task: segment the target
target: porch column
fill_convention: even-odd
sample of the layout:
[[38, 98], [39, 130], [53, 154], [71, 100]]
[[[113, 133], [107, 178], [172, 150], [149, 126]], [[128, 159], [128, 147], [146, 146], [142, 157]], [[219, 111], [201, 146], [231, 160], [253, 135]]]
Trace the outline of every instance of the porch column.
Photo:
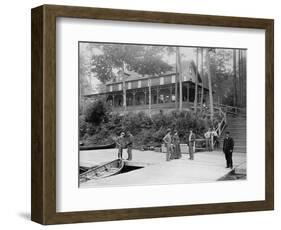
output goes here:
[[126, 109], [126, 91], [125, 82], [123, 79], [123, 88], [122, 86], [123, 90], [123, 105], [125, 111]]
[[172, 102], [172, 96], [173, 86], [170, 86], [170, 97], [169, 102]]
[[177, 72], [175, 78], [175, 85], [174, 83], [175, 91], [175, 108], [178, 109], [178, 76], [179, 78], [178, 70], [178, 66], [176, 65], [177, 70], [175, 71]]
[[113, 93], [112, 98], [112, 106], [115, 107], [115, 95]]
[[151, 116], [151, 78], [148, 79], [149, 93], [149, 116]]
[[135, 106], [135, 99], [136, 91], [135, 90], [132, 92], [133, 96], [133, 100], [132, 105]]
[[147, 100], [147, 95], [146, 88], [144, 88], [144, 92], [145, 100], [145, 105], [147, 104], [146, 101], [147, 101], [146, 98]]
[[188, 81], [187, 84], [187, 99], [188, 105], [190, 101], [189, 100], [190, 90], [189, 89], [190, 85]]
[[156, 89], [157, 95], [157, 99], [156, 104], [159, 104], [159, 92], [160, 90], [158, 85]]

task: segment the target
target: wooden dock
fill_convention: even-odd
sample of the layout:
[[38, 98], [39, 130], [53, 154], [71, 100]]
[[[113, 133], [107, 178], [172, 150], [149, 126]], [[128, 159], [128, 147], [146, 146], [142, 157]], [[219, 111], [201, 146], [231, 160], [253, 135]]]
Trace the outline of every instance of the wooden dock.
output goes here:
[[[225, 168], [225, 158], [223, 152], [204, 152], [196, 153], [193, 161], [189, 160], [187, 154], [183, 154], [183, 158], [176, 160], [166, 161], [165, 153], [150, 151], [145, 151], [133, 150], [133, 161], [125, 161], [125, 165], [129, 166], [140, 167], [139, 169], [105, 178], [96, 180], [92, 180], [82, 184], [81, 187], [93, 187], [116, 186], [147, 185], [154, 185], [190, 183], [213, 182], [218, 180], [231, 172], [231, 169]], [[117, 149], [110, 149], [106, 150], [102, 150], [86, 151], [80, 152], [80, 166], [86, 166], [97, 165], [111, 160], [117, 158]], [[234, 169], [246, 163], [246, 153], [233, 153]], [[127, 154], [124, 154], [124, 158], [126, 158]]]

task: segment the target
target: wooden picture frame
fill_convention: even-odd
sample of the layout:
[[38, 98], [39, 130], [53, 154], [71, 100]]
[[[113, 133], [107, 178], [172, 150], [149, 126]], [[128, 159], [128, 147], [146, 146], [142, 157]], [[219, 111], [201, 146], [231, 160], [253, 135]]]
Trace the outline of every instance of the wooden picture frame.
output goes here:
[[[247, 18], [173, 13], [153, 12], [95, 8], [51, 5], [45, 5], [32, 9], [32, 131], [32, 156], [31, 160], [32, 166], [32, 185], [31, 190], [32, 194], [31, 219], [36, 222], [43, 224], [58, 224], [82, 222], [118, 220], [148, 218], [194, 215], [269, 210], [274, 209], [274, 84], [274, 21], [270, 19]], [[56, 17], [65, 17], [91, 19], [96, 19], [138, 22], [161, 23], [180, 24], [225, 27], [250, 28], [265, 30], [266, 42], [265, 59], [266, 105], [266, 133], [265, 186], [265, 201], [257, 201], [207, 204], [173, 206], [121, 209], [94, 211], [64, 212], [56, 212], [56, 21]]]

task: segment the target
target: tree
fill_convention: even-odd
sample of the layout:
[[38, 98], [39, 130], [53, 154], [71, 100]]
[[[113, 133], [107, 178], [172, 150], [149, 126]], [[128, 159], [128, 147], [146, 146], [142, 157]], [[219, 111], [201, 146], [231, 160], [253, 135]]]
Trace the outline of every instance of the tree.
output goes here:
[[201, 80], [202, 78], [201, 87], [201, 110], [203, 109], [203, 105], [204, 93], [204, 83], [203, 83], [204, 81], [203, 76], [204, 78], [203, 67], [203, 48], [201, 48]]
[[236, 85], [237, 79], [236, 61], [236, 49], [233, 49], [233, 78], [234, 92], [233, 101], [233, 105], [236, 106], [237, 104], [237, 89]]
[[198, 93], [198, 65], [199, 61], [198, 54], [199, 49], [197, 47], [196, 50], [196, 71], [195, 76], [196, 74], [195, 79], [195, 93], [194, 106], [194, 110], [195, 114], [197, 113], [197, 109]]
[[217, 99], [218, 97], [218, 102], [223, 103], [221, 104], [233, 105], [234, 93], [233, 62], [233, 50], [231, 49], [224, 49], [216, 48], [214, 53], [210, 52], [210, 70], [212, 78], [212, 88], [215, 92], [214, 97], [215, 95]]
[[129, 70], [134, 71], [142, 75], [148, 74], [149, 75], [159, 75], [173, 68], [168, 64], [162, 60], [162, 56], [165, 51], [165, 48], [160, 46], [149, 46], [133, 45], [111, 44], [107, 44], [100, 47], [102, 54], [92, 56], [92, 63], [91, 70], [100, 81], [104, 83], [116, 77], [116, 73], [119, 69], [124, 71], [124, 67]]
[[162, 74], [172, 69], [172, 66], [171, 66], [162, 60], [162, 55], [166, 52], [166, 48], [165, 47], [157, 46], [142, 46], [142, 50], [139, 55], [134, 58], [134, 57], [130, 60], [129, 67], [129, 69], [135, 71], [140, 74], [143, 75], [147, 74], [148, 75], [157, 75]]
[[209, 91], [210, 108], [211, 120], [212, 124], [213, 122], [214, 114], [213, 99], [212, 82], [211, 72], [210, 57], [210, 52], [213, 50], [211, 49], [207, 49], [206, 54], [207, 70], [208, 81]]
[[80, 91], [80, 96], [90, 92], [92, 91], [91, 77], [90, 66], [90, 55], [91, 57], [90, 44], [80, 43], [79, 50], [79, 75]]
[[246, 50], [242, 50], [240, 51], [241, 53], [241, 102], [240, 106], [243, 107], [247, 106], [246, 105], [246, 86], [247, 88], [246, 80], [247, 76], [246, 75]]
[[176, 47], [176, 60], [177, 70], [179, 78], [179, 91], [180, 89], [179, 96], [179, 109], [181, 112], [182, 108], [182, 69], [181, 56], [179, 47]]

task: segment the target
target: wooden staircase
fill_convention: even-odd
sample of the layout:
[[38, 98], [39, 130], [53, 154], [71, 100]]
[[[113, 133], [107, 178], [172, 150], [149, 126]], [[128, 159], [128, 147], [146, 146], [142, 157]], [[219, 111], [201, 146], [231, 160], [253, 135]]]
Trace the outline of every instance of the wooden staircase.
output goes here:
[[246, 131], [246, 117], [244, 114], [240, 114], [238, 113], [237, 115], [227, 114], [227, 125], [224, 131], [219, 140], [220, 146], [219, 146], [222, 150], [223, 144], [223, 140], [225, 136], [225, 134], [228, 130], [230, 132], [230, 136], [233, 138], [235, 144], [234, 147], [234, 152], [237, 152], [246, 153], [246, 149], [247, 143], [246, 138], [247, 140]]

